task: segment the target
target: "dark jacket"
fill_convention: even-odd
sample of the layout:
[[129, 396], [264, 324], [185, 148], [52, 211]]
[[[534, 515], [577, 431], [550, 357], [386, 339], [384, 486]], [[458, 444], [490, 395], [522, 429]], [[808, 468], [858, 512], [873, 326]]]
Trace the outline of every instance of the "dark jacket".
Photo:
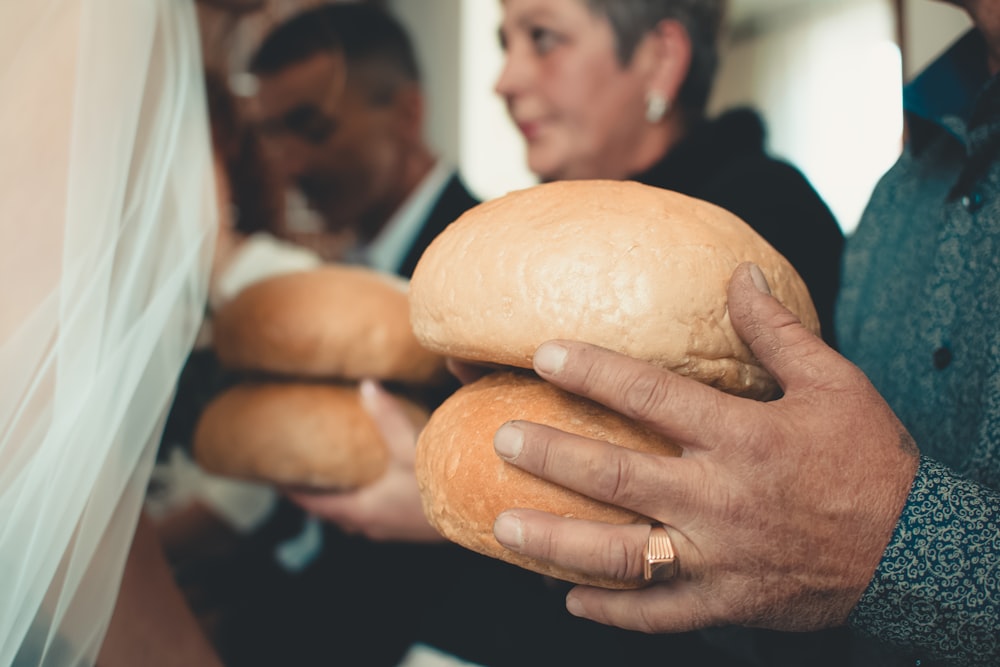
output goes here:
[[429, 244], [452, 222], [467, 210], [480, 203], [466, 188], [459, 175], [455, 173], [450, 179], [430, 212], [419, 234], [397, 272], [401, 276], [410, 278], [420, 257]]

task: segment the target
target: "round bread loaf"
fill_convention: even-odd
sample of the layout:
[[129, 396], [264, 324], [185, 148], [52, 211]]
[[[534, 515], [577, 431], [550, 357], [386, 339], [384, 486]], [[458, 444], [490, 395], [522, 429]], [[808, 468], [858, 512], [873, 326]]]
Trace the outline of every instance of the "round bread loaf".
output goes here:
[[[530, 368], [535, 350], [544, 341], [561, 338], [592, 343], [659, 365], [731, 393], [764, 400], [774, 397], [780, 389], [733, 330], [727, 308], [727, 286], [737, 264], [750, 260], [760, 266], [776, 298], [798, 316], [805, 326], [818, 333], [818, 319], [806, 286], [788, 261], [738, 217], [710, 203], [633, 182], [564, 180], [517, 191], [470, 209], [436, 238], [419, 261], [410, 285], [411, 323], [420, 343], [440, 354], [476, 362]], [[507, 420], [524, 419], [641, 451], [677, 455], [680, 451], [653, 432], [591, 402], [566, 394], [525, 371], [495, 374], [462, 388], [436, 410], [419, 438], [416, 463], [423, 504], [428, 519], [445, 537], [475, 551], [569, 581], [614, 588], [628, 587], [636, 582], [608, 581], [569, 571], [507, 551], [492, 537], [493, 522], [502, 511], [514, 507], [534, 508], [559, 515], [615, 523], [649, 520], [595, 501], [521, 471], [497, 457], [492, 447], [494, 432]]]
[[788, 261], [741, 219], [718, 206], [677, 193], [633, 182], [605, 181], [558, 181], [516, 191], [469, 209], [432, 242], [419, 261], [411, 280], [409, 300], [414, 334], [426, 348], [446, 356], [530, 368], [536, 347], [548, 339], [582, 340], [640, 358], [739, 395], [768, 399], [776, 393], [776, 386], [732, 328], [728, 314], [726, 289], [735, 266], [747, 260], [759, 265], [775, 296], [815, 332], [819, 331], [818, 318], [805, 284]]
[[500, 426], [512, 419], [543, 423], [571, 433], [646, 452], [675, 455], [681, 451], [661, 436], [593, 402], [561, 390], [528, 373], [495, 372], [459, 389], [435, 411], [418, 439], [415, 467], [425, 514], [433, 526], [448, 539], [469, 549], [537, 572], [573, 582], [613, 588], [633, 587], [636, 583], [587, 576], [506, 550], [493, 538], [493, 522], [502, 511], [515, 507], [533, 508], [568, 517], [575, 517], [620, 524], [650, 521], [636, 514], [589, 498], [532, 475], [498, 458], [493, 448], [493, 436]]
[[414, 384], [436, 384], [448, 378], [441, 356], [427, 351], [417, 342], [410, 328], [406, 280], [362, 267], [341, 265], [328, 265], [318, 269], [280, 275], [249, 285], [213, 316], [213, 344], [221, 363], [231, 369], [264, 371], [296, 377], [359, 380], [367, 377]]
[[[195, 458], [204, 469], [212, 473], [302, 490], [348, 490], [363, 486], [382, 476], [388, 461], [388, 450], [372, 418], [363, 408], [357, 386], [310, 383], [241, 383], [221, 393], [202, 412], [195, 430], [193, 448]], [[425, 410], [398, 396], [413, 422], [422, 425], [428, 418]]]

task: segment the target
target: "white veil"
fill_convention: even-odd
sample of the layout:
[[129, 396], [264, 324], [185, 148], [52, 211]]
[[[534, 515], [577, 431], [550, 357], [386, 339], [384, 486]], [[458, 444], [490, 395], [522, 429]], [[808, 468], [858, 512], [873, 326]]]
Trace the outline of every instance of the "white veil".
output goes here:
[[0, 393], [0, 667], [93, 665], [107, 628], [165, 416], [180, 369], [190, 349], [203, 311], [215, 232], [215, 208], [198, 30], [192, 0], [0, 0]]

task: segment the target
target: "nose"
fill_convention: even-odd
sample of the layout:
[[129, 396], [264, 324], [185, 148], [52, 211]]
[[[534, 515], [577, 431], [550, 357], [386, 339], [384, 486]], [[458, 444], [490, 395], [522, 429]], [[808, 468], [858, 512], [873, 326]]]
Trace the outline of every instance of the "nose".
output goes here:
[[508, 100], [524, 90], [530, 81], [530, 63], [522, 49], [518, 48], [512, 40], [505, 52], [503, 66], [494, 86], [495, 93]]

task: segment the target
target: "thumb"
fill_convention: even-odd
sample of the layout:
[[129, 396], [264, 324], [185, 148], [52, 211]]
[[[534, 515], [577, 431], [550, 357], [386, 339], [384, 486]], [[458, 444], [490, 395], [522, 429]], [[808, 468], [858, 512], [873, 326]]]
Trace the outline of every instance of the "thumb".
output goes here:
[[756, 264], [745, 262], [739, 265], [734, 272], [728, 287], [728, 305], [729, 315], [735, 330], [767, 371], [774, 377], [785, 392], [792, 388], [813, 384], [822, 376], [821, 369], [826, 369], [830, 363], [822, 360], [824, 356], [835, 354], [821, 339], [803, 325], [798, 317], [773, 297], [764, 274]]
[[362, 406], [374, 421], [394, 460], [409, 462], [414, 460], [416, 442], [419, 429], [411, 420], [400, 402], [388, 392], [376, 380], [366, 379], [359, 384]]

